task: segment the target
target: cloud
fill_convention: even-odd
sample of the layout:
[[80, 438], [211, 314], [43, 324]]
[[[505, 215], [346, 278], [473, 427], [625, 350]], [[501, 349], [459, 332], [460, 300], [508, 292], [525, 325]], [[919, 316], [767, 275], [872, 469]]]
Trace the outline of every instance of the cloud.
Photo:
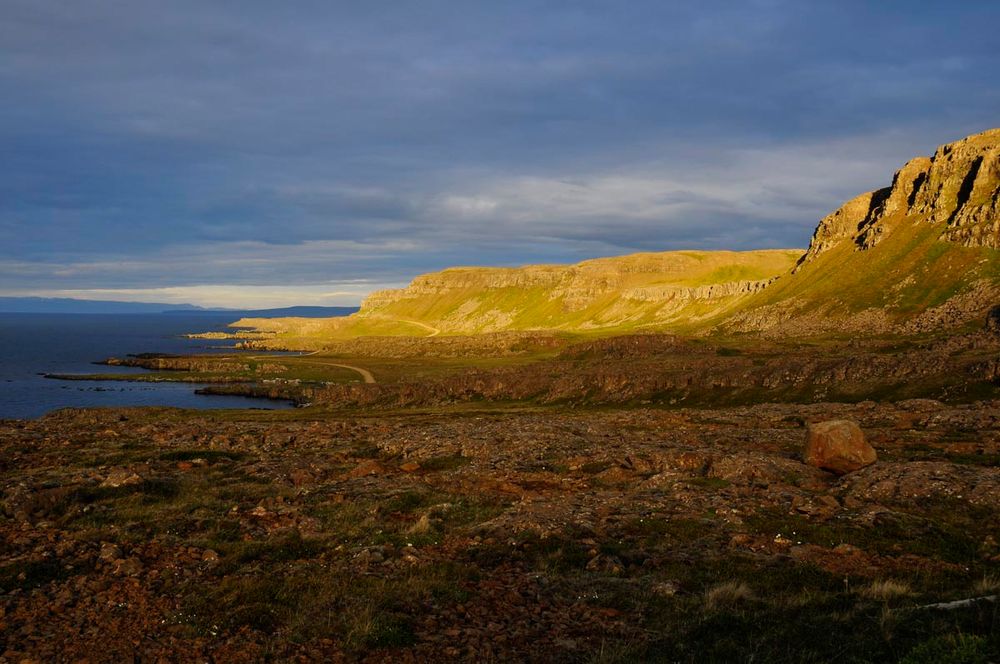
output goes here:
[[0, 289], [0, 296], [27, 296], [122, 301], [127, 302], [153, 302], [171, 304], [193, 304], [209, 308], [274, 308], [292, 306], [351, 306], [356, 304], [373, 289], [393, 287], [395, 285], [366, 283], [349, 284], [333, 283], [311, 284], [298, 284], [294, 286], [249, 286], [229, 284], [219, 284], [153, 288], [105, 289], [98, 288], [76, 289], [45, 289], [25, 291]]
[[1000, 12], [995, 2], [818, 4], [785, 1], [666, 3], [643, 0], [617, 5], [590, 0], [569, 5], [530, 0], [496, 3], [425, 1], [350, 3], [197, 2], [6, 0], [0, 38], [0, 285], [6, 289], [165, 288], [212, 284], [303, 287], [329, 282], [401, 283], [418, 273], [457, 263], [511, 264], [570, 261], [607, 253], [688, 247], [743, 248], [803, 245], [818, 218], [855, 193], [884, 184], [900, 164], [949, 140], [995, 125], [1000, 99], [1000, 48], [993, 34]]

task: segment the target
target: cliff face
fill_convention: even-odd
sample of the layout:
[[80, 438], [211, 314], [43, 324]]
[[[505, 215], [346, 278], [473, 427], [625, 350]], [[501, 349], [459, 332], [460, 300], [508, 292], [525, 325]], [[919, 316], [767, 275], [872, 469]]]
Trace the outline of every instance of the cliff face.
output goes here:
[[907, 162], [895, 175], [891, 186], [863, 194], [851, 200], [821, 221], [814, 234], [809, 248], [799, 265], [806, 263], [843, 242], [850, 242], [859, 250], [872, 249], [905, 218], [915, 217], [940, 227], [940, 239], [970, 247], [1000, 248], [1000, 129], [992, 129], [938, 148], [933, 157], [918, 157]]
[[361, 304], [361, 313], [371, 312], [388, 305], [404, 300], [439, 295], [444, 292], [471, 289], [540, 288], [555, 288], [566, 276], [566, 266], [527, 266], [522, 268], [451, 268], [439, 272], [416, 276], [407, 288], [378, 290], [369, 294]]
[[807, 253], [799, 260], [799, 265], [811, 260], [846, 240], [856, 240], [862, 229], [868, 227], [872, 220], [880, 210], [889, 193], [889, 189], [882, 189], [862, 194], [852, 199], [833, 212], [822, 219], [814, 232]]
[[870, 334], [891, 333], [925, 333], [981, 323], [987, 311], [1000, 297], [1000, 129], [993, 129], [940, 147], [932, 157], [919, 157], [909, 161], [894, 175], [891, 186], [860, 195], [820, 221], [807, 251], [793, 272], [762, 293], [747, 300], [718, 325], [724, 329], [792, 336], [832, 333]]
[[[517, 268], [453, 268], [416, 277], [407, 288], [374, 291], [362, 303], [361, 312], [369, 313], [399, 302], [469, 290], [484, 292], [508, 289], [545, 289], [550, 299], [562, 299], [568, 310], [579, 309], [607, 295], [616, 295], [628, 300], [647, 301], [662, 299], [708, 300], [752, 293], [766, 286], [786, 267], [792, 256], [800, 254], [796, 249], [748, 252], [669, 252], [596, 259], [573, 265], [542, 265]], [[751, 279], [731, 278], [739, 276], [762, 277]]]

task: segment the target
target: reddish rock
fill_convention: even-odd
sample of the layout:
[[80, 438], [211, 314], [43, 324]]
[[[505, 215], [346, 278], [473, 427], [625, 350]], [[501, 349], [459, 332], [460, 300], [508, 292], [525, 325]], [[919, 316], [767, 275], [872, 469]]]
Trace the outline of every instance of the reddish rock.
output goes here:
[[620, 467], [611, 467], [594, 476], [602, 482], [609, 484], [624, 484], [633, 481], [635, 476], [632, 472]]
[[359, 478], [374, 475], [381, 475], [385, 473], [386, 469], [382, 464], [375, 460], [372, 460], [363, 462], [346, 474], [346, 478]]
[[140, 574], [143, 570], [143, 566], [140, 560], [134, 557], [118, 560], [114, 561], [114, 573], [127, 576], [134, 576]]
[[863, 432], [855, 422], [848, 420], [831, 420], [809, 425], [804, 454], [804, 463], [839, 474], [846, 474], [868, 466], [876, 462], [877, 458], [875, 450], [867, 443]]
[[289, 473], [289, 477], [295, 487], [301, 487], [315, 483], [316, 479], [314, 475], [309, 470], [302, 468], [296, 468]]
[[700, 451], [687, 451], [678, 451], [668, 452], [665, 462], [665, 466], [673, 470], [700, 475], [704, 474], [710, 465], [715, 459], [715, 455]]

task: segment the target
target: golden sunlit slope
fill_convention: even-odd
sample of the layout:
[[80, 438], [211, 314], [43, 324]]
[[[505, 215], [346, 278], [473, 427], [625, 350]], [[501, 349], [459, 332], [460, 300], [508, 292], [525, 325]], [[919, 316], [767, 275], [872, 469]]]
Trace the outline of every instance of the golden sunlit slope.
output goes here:
[[339, 339], [366, 335], [413, 336], [465, 334], [512, 330], [554, 330], [584, 332], [613, 332], [691, 322], [728, 309], [792, 268], [803, 250], [768, 250], [743, 252], [687, 251], [639, 254], [590, 260], [574, 265], [539, 265], [516, 268], [454, 268], [417, 277], [407, 288], [375, 292], [366, 299], [359, 313], [343, 319], [245, 319], [237, 324], [274, 332], [301, 347], [315, 347], [315, 339]]
[[516, 268], [453, 268], [415, 278], [408, 288], [373, 292], [356, 315], [338, 319], [245, 319], [237, 324], [276, 334], [276, 345], [318, 349], [326, 341], [364, 336], [430, 336], [537, 330], [609, 335], [639, 330], [708, 333], [764, 332], [780, 336], [843, 333], [916, 333], [959, 326], [981, 318], [1000, 298], [1000, 128], [940, 147], [933, 157], [914, 158], [896, 173], [891, 186], [857, 196], [820, 221], [807, 252], [786, 249], [739, 252], [677, 251], [595, 259], [572, 265], [539, 265]]
[[994, 129], [939, 148], [933, 157], [914, 158], [897, 172], [890, 187], [858, 196], [820, 222], [809, 249], [794, 273], [776, 280], [769, 288], [740, 303], [739, 311], [714, 318], [723, 329], [735, 331], [765, 330], [775, 334], [796, 335], [836, 332], [892, 332], [917, 333], [950, 328], [981, 320], [986, 311], [1000, 302], [1000, 129]]

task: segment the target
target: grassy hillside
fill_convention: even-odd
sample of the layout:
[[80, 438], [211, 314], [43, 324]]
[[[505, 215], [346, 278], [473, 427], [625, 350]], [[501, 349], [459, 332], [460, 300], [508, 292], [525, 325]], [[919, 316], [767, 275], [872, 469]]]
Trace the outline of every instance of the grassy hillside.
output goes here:
[[[508, 285], [519, 271], [461, 267], [435, 274], [434, 286], [402, 291], [354, 316], [332, 319], [245, 319], [238, 324], [275, 333], [279, 345], [319, 350], [325, 342], [368, 336], [448, 336], [500, 331], [548, 330], [589, 336], [603, 336], [638, 331], [670, 331], [688, 334], [762, 332], [775, 336], [796, 336], [927, 331], [932, 327], [953, 327], [980, 318], [987, 308], [1000, 302], [1000, 250], [984, 247], [967, 247], [940, 239], [940, 228], [917, 217], [901, 217], [879, 246], [860, 252], [849, 241], [836, 246], [790, 272], [801, 251], [729, 252], [674, 252], [589, 261], [579, 266], [551, 267], [558, 279], [547, 285]], [[763, 282], [774, 279], [765, 289], [754, 292], [697, 297], [698, 292], [722, 284]]]
[[820, 221], [808, 250], [772, 250], [741, 252], [674, 251], [595, 259], [569, 266], [540, 265], [517, 268], [454, 268], [418, 277], [405, 289], [373, 292], [353, 317], [320, 321], [300, 319], [244, 320], [241, 324], [272, 332], [281, 345], [319, 349], [327, 341], [365, 336], [425, 336], [478, 334], [483, 332], [544, 330], [587, 335], [610, 335], [640, 330], [709, 333], [765, 332], [775, 336], [902, 333], [913, 334], [958, 328], [980, 321], [987, 310], [1000, 302], [1000, 129], [993, 129], [940, 147], [932, 157], [913, 158], [896, 173], [890, 186], [854, 198]]
[[374, 293], [364, 304], [360, 313], [343, 319], [244, 319], [237, 324], [275, 333], [284, 345], [317, 349], [325, 341], [364, 336], [418, 336], [461, 335], [497, 331], [557, 330], [567, 332], [611, 334], [645, 328], [663, 328], [680, 323], [688, 324], [728, 310], [779, 275], [789, 271], [804, 251], [786, 249], [742, 252], [687, 251], [638, 254], [585, 261], [575, 265], [526, 266], [521, 268], [454, 268], [416, 278], [408, 288]]
[[894, 220], [895, 230], [873, 249], [859, 252], [850, 242], [842, 243], [802, 266], [795, 274], [785, 275], [765, 290], [741, 301], [735, 310], [715, 316], [708, 322], [730, 331], [766, 330], [779, 335], [804, 336], [814, 334], [905, 331], [916, 333], [955, 327], [970, 322], [977, 325], [985, 310], [1000, 302], [1000, 251], [986, 247], [966, 247], [942, 240], [940, 228], [918, 216]]

